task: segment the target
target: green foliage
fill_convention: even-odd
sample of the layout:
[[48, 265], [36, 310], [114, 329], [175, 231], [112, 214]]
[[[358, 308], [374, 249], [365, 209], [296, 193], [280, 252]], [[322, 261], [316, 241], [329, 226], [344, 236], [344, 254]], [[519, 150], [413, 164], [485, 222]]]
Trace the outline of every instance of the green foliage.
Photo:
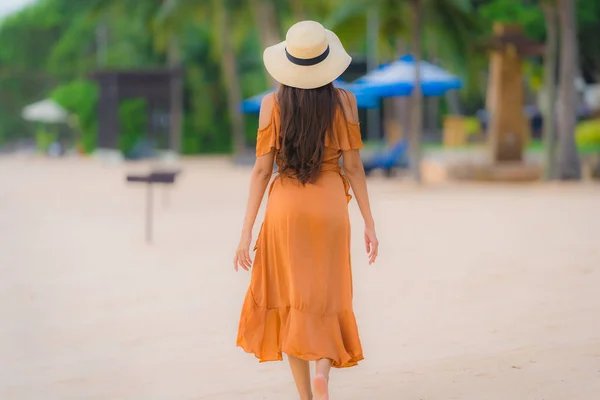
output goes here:
[[139, 141], [145, 136], [147, 125], [147, 114], [146, 109], [147, 105], [145, 99], [127, 99], [122, 101], [119, 107], [119, 114], [120, 132], [118, 140], [119, 140], [119, 148], [124, 154], [128, 154]]
[[480, 16], [485, 22], [487, 26], [491, 27], [494, 22], [515, 23], [522, 25], [526, 34], [531, 37], [538, 40], [543, 40], [545, 35], [545, 22], [543, 13], [541, 9], [538, 5], [525, 3], [512, 0], [493, 0], [480, 7], [478, 11]]
[[189, 94], [186, 106], [187, 110], [184, 120], [183, 128], [182, 153], [188, 154], [225, 153], [231, 151], [231, 136], [225, 133], [230, 131], [229, 120], [227, 113], [227, 100], [221, 82], [222, 72], [219, 64], [213, 59], [210, 43], [213, 33], [210, 23], [204, 22], [187, 27], [182, 34], [182, 48], [186, 57], [185, 91]]
[[37, 130], [35, 136], [36, 147], [39, 153], [43, 153], [47, 152], [51, 144], [55, 142], [58, 136], [56, 132], [49, 131], [48, 129], [40, 125]]
[[89, 80], [79, 79], [59, 86], [52, 91], [51, 98], [59, 104], [73, 115], [72, 127], [75, 131], [78, 138], [79, 145], [86, 153], [90, 153], [95, 149], [97, 140], [97, 119], [96, 115], [98, 98], [98, 86]]
[[586, 150], [592, 150], [596, 152], [600, 152], [600, 119], [594, 119], [579, 123], [576, 129], [575, 135], [577, 144], [581, 149]]
[[21, 138], [34, 138], [34, 126], [23, 121], [20, 117], [22, 108], [31, 103], [41, 100], [44, 96], [44, 91], [52, 85], [51, 79], [44, 67], [46, 61], [50, 54], [54, 40], [60, 35], [60, 26], [61, 16], [57, 13], [52, 11], [46, 1], [26, 9], [3, 20], [0, 25], [0, 92], [0, 143]]
[[[182, 147], [185, 154], [228, 152], [232, 147], [232, 124], [228, 109], [229, 84], [224, 77], [220, 51], [221, 37], [215, 11], [226, 7], [232, 19], [229, 31], [236, 51], [237, 66], [243, 97], [249, 97], [268, 88], [262, 61], [262, 46], [250, 1], [236, 0], [41, 0], [0, 22], [0, 144], [20, 138], [36, 138], [35, 126], [20, 119], [21, 109], [28, 104], [50, 96], [74, 115], [73, 128], [78, 134], [78, 142], [89, 153], [96, 145], [98, 87], [84, 78], [99, 69], [141, 69], [163, 67], [167, 64], [167, 49], [176, 34], [185, 74], [185, 96]], [[545, 36], [544, 19], [536, 1], [492, 0], [423, 0], [423, 55], [464, 78], [466, 86], [462, 93], [465, 111], [470, 112], [484, 105], [482, 72], [488, 67], [488, 53], [470, 45], [491, 34], [492, 22], [499, 21], [522, 24], [530, 37], [543, 41]], [[407, 0], [272, 0], [277, 12], [278, 28], [284, 30], [301, 17], [318, 20], [337, 32], [347, 49], [359, 60], [370, 46], [378, 46], [381, 62], [397, 57], [400, 51], [411, 52], [411, 15]], [[600, 42], [596, 39], [600, 26], [600, 2], [596, 0], [578, 0], [579, 62], [589, 78], [600, 78]], [[146, 132], [145, 105], [137, 99], [120, 104], [122, 133], [119, 146], [126, 151]], [[378, 9], [381, 25], [377, 44], [366, 41], [367, 11], [370, 6]], [[542, 75], [539, 62], [527, 63], [526, 72], [534, 85]], [[246, 137], [249, 144], [254, 141], [257, 122], [253, 116], [246, 119]], [[106, 42], [98, 41], [103, 26], [107, 29]]]
[[577, 8], [579, 48], [579, 61], [582, 68], [588, 77], [600, 82], [600, 40], [598, 40], [598, 32], [600, 32], [600, 1], [594, 0], [578, 0], [577, 4]]
[[[545, 20], [540, 5], [544, 1], [549, 4], [555, 4], [555, 0], [532, 0], [523, 2], [511, 0], [484, 0], [477, 3], [482, 3], [477, 10], [478, 15], [482, 18], [483, 26], [491, 27], [494, 22], [516, 23], [522, 25], [526, 34], [533, 39], [544, 41], [546, 33], [545, 26]], [[597, 38], [600, 27], [600, 2], [596, 0], [577, 0], [577, 14], [579, 58], [580, 65], [585, 75], [590, 79], [600, 79], [600, 42]]]
[[465, 127], [467, 135], [471, 136], [476, 135], [480, 133], [482, 128], [481, 123], [479, 119], [475, 117], [465, 117]]

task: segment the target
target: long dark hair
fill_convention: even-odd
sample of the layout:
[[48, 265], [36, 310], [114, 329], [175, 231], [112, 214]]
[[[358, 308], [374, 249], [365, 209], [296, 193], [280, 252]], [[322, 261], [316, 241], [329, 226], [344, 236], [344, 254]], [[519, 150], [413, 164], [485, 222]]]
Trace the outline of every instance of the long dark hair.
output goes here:
[[282, 85], [278, 92], [278, 102], [280, 110], [280, 151], [278, 155], [279, 173], [283, 175], [292, 176], [304, 184], [314, 182], [319, 174], [321, 169], [325, 147], [325, 135], [331, 135], [333, 140], [333, 124], [337, 110], [342, 107], [338, 92], [331, 83], [325, 86], [314, 89], [301, 89]]

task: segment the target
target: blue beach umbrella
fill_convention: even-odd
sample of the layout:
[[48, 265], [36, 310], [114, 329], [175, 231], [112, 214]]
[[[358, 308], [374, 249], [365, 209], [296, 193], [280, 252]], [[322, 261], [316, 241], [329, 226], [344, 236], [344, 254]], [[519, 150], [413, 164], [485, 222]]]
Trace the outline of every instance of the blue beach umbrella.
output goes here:
[[[340, 80], [334, 81], [334, 86], [350, 91], [357, 97], [357, 103], [359, 108], [379, 108], [379, 100], [377, 97], [366, 94], [363, 89], [362, 85], [354, 83], [347, 83]], [[264, 92], [244, 100], [241, 104], [242, 112], [248, 114], [259, 113], [262, 100], [267, 95], [277, 90], [272, 88], [271, 90]]]
[[[413, 55], [406, 55], [391, 63], [382, 65], [378, 68], [368, 73], [354, 82], [360, 85], [364, 94], [380, 97], [409, 96], [413, 90], [415, 77], [415, 61]], [[424, 96], [443, 96], [448, 90], [459, 89], [463, 86], [460, 79], [437, 66], [422, 60], [420, 63], [421, 79], [421, 88]]]

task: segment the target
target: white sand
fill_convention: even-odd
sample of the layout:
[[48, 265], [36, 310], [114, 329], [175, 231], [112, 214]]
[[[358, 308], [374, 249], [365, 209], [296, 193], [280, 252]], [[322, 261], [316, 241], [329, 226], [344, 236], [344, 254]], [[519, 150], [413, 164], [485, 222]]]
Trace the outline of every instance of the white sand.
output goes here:
[[[163, 205], [163, 191], [157, 191], [155, 244], [149, 247], [143, 243], [144, 188], [124, 184], [124, 170], [142, 167], [106, 166], [93, 161], [2, 158], [0, 166], [0, 400], [187, 399], [296, 399], [293, 383], [285, 363], [260, 364], [235, 346], [236, 327], [248, 277], [247, 273], [233, 273], [231, 261], [243, 215], [249, 171], [220, 159], [186, 161], [184, 174]], [[406, 400], [594, 400], [600, 398], [600, 185], [440, 185], [418, 188], [398, 181], [370, 180], [373, 205], [382, 244], [379, 264], [368, 268], [363, 250], [360, 218], [355, 201], [352, 205], [355, 306], [366, 358], [359, 366], [332, 374], [332, 399]]]

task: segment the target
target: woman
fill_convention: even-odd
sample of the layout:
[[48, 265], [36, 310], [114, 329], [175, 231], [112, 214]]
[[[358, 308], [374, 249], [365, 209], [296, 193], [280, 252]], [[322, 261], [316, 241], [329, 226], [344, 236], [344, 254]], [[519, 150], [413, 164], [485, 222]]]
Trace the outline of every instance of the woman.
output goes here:
[[[352, 306], [352, 281], [350, 259], [350, 228], [347, 205], [351, 185], [366, 225], [364, 236], [370, 265], [377, 259], [378, 245], [371, 213], [363, 167], [358, 150], [362, 147], [355, 97], [350, 93], [334, 88], [332, 82], [346, 70], [351, 60], [336, 35], [316, 22], [304, 21], [291, 27], [286, 36], [286, 41], [266, 49], [263, 58], [267, 70], [281, 85], [278, 92], [265, 97], [261, 106], [256, 154], [257, 158], [251, 178], [249, 198], [241, 237], [234, 261], [235, 268], [252, 269], [251, 283], [244, 302], [238, 332], [237, 345], [264, 361], [282, 360], [282, 353], [286, 353], [301, 400], [313, 399], [308, 361], [316, 361], [316, 371], [312, 384], [317, 399], [328, 399], [328, 381], [331, 367], [351, 367], [364, 358]], [[272, 174], [274, 160], [278, 167], [278, 174], [271, 185], [265, 218], [255, 246], [256, 254], [253, 265], [249, 253], [252, 229], [265, 191]], [[343, 158], [344, 176], [339, 162]]]

